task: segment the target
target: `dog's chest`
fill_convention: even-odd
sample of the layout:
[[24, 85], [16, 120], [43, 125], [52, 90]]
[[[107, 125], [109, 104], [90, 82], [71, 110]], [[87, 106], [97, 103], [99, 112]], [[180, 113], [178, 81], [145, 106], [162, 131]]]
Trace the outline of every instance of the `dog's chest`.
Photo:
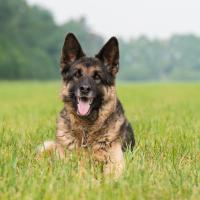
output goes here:
[[85, 127], [81, 127], [80, 129], [74, 130], [72, 132], [77, 144], [78, 148], [92, 148], [98, 145], [104, 145], [104, 146], [108, 144], [109, 142], [107, 137], [105, 133], [105, 130], [101, 130], [95, 131], [92, 129]]
[[80, 148], [87, 149], [100, 149], [104, 148], [109, 147], [111, 143], [120, 137], [119, 135], [120, 131], [119, 131], [121, 126], [124, 122], [124, 118], [122, 117], [117, 117], [117, 115], [113, 115], [111, 119], [102, 121], [100, 117], [95, 123], [91, 124], [85, 121], [81, 121], [73, 115], [69, 115], [65, 114], [67, 115], [63, 115], [58, 119], [57, 130], [57, 135], [56, 133], [57, 142], [63, 146], [65, 146], [65, 148], [70, 150], [75, 149], [82, 149]]

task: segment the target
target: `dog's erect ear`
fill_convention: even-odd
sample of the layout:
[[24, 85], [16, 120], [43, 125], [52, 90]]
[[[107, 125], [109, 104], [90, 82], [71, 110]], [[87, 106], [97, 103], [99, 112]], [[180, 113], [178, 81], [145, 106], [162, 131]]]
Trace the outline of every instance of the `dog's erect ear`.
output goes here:
[[110, 71], [113, 76], [115, 76], [118, 71], [119, 65], [119, 48], [118, 41], [116, 37], [112, 37], [103, 47], [100, 51], [96, 56], [98, 58], [102, 61], [103, 61], [106, 66], [107, 66], [109, 71]]
[[85, 55], [77, 39], [73, 33], [68, 33], [65, 39], [65, 41], [62, 49], [61, 62], [61, 68], [63, 64], [64, 65], [69, 64], [72, 62], [80, 58], [81, 57], [85, 56]]

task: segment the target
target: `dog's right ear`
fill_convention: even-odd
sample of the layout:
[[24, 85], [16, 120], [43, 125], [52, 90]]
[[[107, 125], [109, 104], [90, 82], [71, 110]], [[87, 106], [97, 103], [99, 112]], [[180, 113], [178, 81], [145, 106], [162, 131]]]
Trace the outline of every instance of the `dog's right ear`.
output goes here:
[[72, 62], [73, 62], [81, 57], [85, 56], [85, 55], [82, 49], [80, 44], [77, 39], [73, 33], [68, 33], [65, 39], [64, 44], [62, 49], [61, 60], [61, 69], [68, 68]]

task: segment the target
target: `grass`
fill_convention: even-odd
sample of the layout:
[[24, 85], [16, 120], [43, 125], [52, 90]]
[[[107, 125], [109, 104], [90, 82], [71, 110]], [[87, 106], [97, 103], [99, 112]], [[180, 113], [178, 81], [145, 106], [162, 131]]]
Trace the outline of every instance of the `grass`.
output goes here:
[[123, 176], [116, 182], [98, 181], [94, 181], [94, 169], [86, 162], [84, 171], [80, 170], [79, 162], [74, 154], [69, 162], [61, 161], [52, 157], [46, 157], [38, 161], [35, 157], [35, 149], [42, 141], [54, 138], [56, 118], [62, 106], [59, 96], [59, 83], [19, 82], [0, 82], [0, 199], [68, 199], [149, 199], [173, 199], [178, 200], [191, 199], [196, 200], [200, 198], [200, 84], [140, 84], [118, 85], [118, 94], [124, 106], [128, 117], [135, 129], [136, 143], [134, 153], [126, 152], [126, 169]]

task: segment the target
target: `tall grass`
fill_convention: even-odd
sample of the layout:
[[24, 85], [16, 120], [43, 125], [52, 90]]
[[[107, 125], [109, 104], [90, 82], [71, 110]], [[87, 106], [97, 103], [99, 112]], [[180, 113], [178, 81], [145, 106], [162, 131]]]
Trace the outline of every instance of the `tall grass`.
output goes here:
[[45, 157], [39, 160], [35, 159], [35, 148], [43, 141], [49, 139], [54, 139], [56, 118], [59, 112], [62, 107], [62, 103], [59, 98], [59, 83], [15, 82], [9, 83], [3, 81], [0, 85], [0, 199], [71, 199], [178, 199], [182, 200], [187, 199], [191, 199], [195, 200], [200, 199], [200, 84], [131, 84], [118, 86], [118, 94], [124, 106], [128, 118], [132, 124], [135, 130], [136, 146], [133, 153], [127, 152], [125, 156], [126, 160], [126, 169], [123, 176], [117, 181], [105, 181], [101, 178], [95, 179], [96, 173], [100, 176], [97, 169], [95, 169], [86, 160], [84, 169], [80, 168], [80, 161], [74, 154], [71, 158], [69, 162], [61, 161], [53, 157]]

